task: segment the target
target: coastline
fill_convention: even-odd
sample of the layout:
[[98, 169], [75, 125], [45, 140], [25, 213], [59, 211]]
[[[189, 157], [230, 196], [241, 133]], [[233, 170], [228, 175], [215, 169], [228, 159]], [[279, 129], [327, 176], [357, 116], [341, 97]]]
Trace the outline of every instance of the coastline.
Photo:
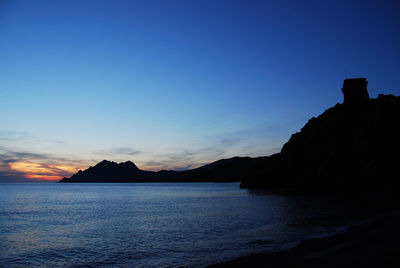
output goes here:
[[228, 261], [207, 266], [207, 268], [242, 267], [400, 267], [400, 249], [399, 245], [400, 237], [400, 210], [394, 210], [374, 217], [370, 222], [351, 227], [346, 232], [327, 237], [317, 238], [303, 241], [298, 245], [292, 248], [282, 251], [244, 256]]

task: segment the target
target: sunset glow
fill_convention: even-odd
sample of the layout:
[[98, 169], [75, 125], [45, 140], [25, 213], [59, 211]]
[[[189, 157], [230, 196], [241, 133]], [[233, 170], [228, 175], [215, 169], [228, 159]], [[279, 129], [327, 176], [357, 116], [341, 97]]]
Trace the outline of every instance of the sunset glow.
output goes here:
[[59, 181], [61, 177], [59, 176], [40, 175], [32, 174], [29, 174], [25, 175], [25, 178], [30, 179], [33, 181]]
[[63, 164], [57, 165], [59, 164], [46, 164], [31, 162], [14, 162], [9, 164], [10, 169], [22, 173], [25, 178], [30, 179], [34, 181], [42, 180], [47, 181], [57, 181], [64, 176], [68, 176], [76, 172], [77, 168], [73, 166], [68, 166]]

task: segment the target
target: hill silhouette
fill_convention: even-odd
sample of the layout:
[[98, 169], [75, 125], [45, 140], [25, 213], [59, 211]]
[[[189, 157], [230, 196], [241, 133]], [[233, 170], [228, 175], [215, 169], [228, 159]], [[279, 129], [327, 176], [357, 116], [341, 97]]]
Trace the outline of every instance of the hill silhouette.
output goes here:
[[255, 158], [245, 157], [236, 157], [217, 161], [195, 169], [184, 171], [162, 171], [156, 172], [140, 170], [130, 161], [118, 164], [113, 162], [103, 161], [85, 171], [81, 171], [69, 178], [65, 178], [59, 182], [155, 182], [212, 181], [216, 182], [241, 181], [241, 188], [284, 188], [299, 191], [346, 191], [385, 190], [398, 191], [400, 185], [399, 180], [398, 154], [400, 150], [400, 132], [399, 128], [400, 98], [390, 95], [380, 95], [375, 99], [369, 99], [366, 87], [367, 83], [365, 78], [345, 80], [342, 90], [344, 94], [344, 103], [336, 105], [315, 118], [311, 118], [299, 132], [292, 135], [288, 142], [284, 144], [280, 153], [269, 156]]
[[134, 163], [130, 161], [119, 163], [104, 160], [94, 166], [82, 171], [81, 170], [77, 173], [69, 178], [64, 178], [59, 182], [145, 182], [238, 182], [246, 175], [245, 172], [250, 169], [250, 165], [254, 160], [253, 158], [245, 157], [235, 157], [228, 159], [223, 159], [192, 170], [182, 171], [163, 170], [156, 172], [142, 170], [136, 167]]

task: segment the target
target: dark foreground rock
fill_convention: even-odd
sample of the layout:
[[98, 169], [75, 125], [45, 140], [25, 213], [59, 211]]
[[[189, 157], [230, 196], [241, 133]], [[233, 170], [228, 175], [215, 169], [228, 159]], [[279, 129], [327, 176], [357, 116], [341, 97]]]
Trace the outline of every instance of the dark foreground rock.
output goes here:
[[372, 267], [376, 268], [385, 267], [400, 267], [400, 249], [399, 245], [400, 233], [400, 211], [396, 210], [374, 218], [371, 222], [358, 226], [350, 228], [347, 232], [330, 237], [313, 239], [302, 242], [297, 247], [281, 252], [260, 254], [241, 257], [227, 262], [209, 266], [208, 268], [237, 267], [316, 267]]

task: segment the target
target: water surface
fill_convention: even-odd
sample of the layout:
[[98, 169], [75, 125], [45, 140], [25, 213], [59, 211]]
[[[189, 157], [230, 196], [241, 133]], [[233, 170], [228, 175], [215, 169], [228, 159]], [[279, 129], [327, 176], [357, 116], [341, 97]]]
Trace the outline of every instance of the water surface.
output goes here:
[[199, 267], [240, 256], [263, 251], [275, 250], [289, 246], [303, 239], [330, 234], [343, 230], [349, 224], [359, 219], [356, 208], [337, 197], [288, 197], [268, 192], [240, 189], [238, 183], [164, 183], [100, 184], [79, 184], [21, 183], [19, 184], [0, 184], [0, 266], [8, 267], [23, 266], [45, 266], [49, 267], [68, 266], [88, 266], [95, 267], [110, 266], [119, 267]]

